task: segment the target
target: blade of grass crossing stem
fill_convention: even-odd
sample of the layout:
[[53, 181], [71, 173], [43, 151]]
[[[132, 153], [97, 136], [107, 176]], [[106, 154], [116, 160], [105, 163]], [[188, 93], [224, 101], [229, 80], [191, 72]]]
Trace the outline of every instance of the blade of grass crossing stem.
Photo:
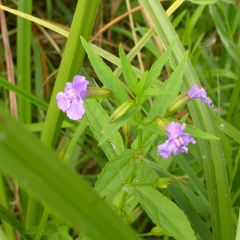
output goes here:
[[[232, 214], [232, 208], [230, 200], [228, 177], [227, 176], [225, 159], [220, 141], [208, 141], [199, 140], [199, 145], [202, 157], [202, 161], [204, 166], [204, 171], [208, 190], [208, 194], [211, 208], [211, 212], [213, 235], [213, 239], [217, 240], [234, 239], [234, 234]], [[165, 48], [177, 37], [177, 35], [171, 23], [158, 0], [146, 1], [148, 0], [142, 0], [139, 2], [143, 3], [145, 11], [147, 12], [149, 17], [152, 21], [157, 32]], [[196, 102], [189, 104], [189, 109], [195, 125], [205, 131], [217, 136], [218, 130], [213, 121], [213, 114], [207, 107]], [[199, 81], [190, 61], [188, 61], [185, 69], [184, 78], [185, 87], [189, 87], [198, 82]], [[171, 59], [172, 64], [176, 66], [182, 58], [185, 52], [179, 38], [173, 48], [173, 53], [170, 59]]]
[[40, 201], [45, 203], [46, 207], [57, 216], [61, 217], [67, 223], [71, 226], [76, 228], [91, 239], [98, 240], [115, 240], [117, 235], [118, 239], [131, 240], [141, 240], [126, 223], [120, 219], [111, 207], [93, 191], [89, 185], [67, 165], [59, 160], [55, 154], [47, 147], [39, 142], [37, 138], [27, 131], [16, 122], [12, 120], [2, 109], [0, 112], [0, 132], [2, 137], [0, 147], [1, 156], [0, 161], [0, 171], [5, 173], [16, 179], [22, 186], [30, 190]]
[[[44, 144], [50, 147], [54, 146], [57, 136], [60, 130], [63, 119], [62, 115], [56, 104], [56, 94], [64, 89], [66, 82], [71, 80], [75, 74], [79, 73], [84, 57], [85, 53], [80, 40], [80, 36], [83, 36], [87, 39], [89, 39], [94, 23], [99, 3], [99, 0], [88, 1], [86, 0], [82, 0], [77, 2], [77, 3], [71, 27], [65, 48], [63, 54], [57, 77], [52, 93], [48, 109], [44, 126], [42, 133], [41, 140]], [[35, 209], [39, 207], [39, 203], [35, 202], [30, 209], [28, 209], [35, 219], [38, 220], [38, 216], [34, 214]], [[85, 19], [88, 19], [87, 24], [86, 23]], [[41, 224], [40, 227], [45, 225], [46, 224]]]
[[[31, 91], [31, 39], [32, 35], [31, 30], [31, 22], [19, 17], [17, 19], [17, 78], [17, 82], [19, 87], [26, 91], [30, 93]], [[29, 102], [24, 99], [19, 99], [19, 117], [22, 122], [27, 123], [31, 123], [31, 106], [30, 102]], [[31, 14], [32, 11], [32, 0], [18, 0], [18, 10], [24, 12]]]

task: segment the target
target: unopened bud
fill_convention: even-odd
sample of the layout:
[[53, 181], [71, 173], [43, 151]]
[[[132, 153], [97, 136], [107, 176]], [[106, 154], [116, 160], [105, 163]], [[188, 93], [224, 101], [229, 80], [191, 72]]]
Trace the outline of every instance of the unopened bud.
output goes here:
[[160, 237], [166, 234], [164, 232], [159, 226], [156, 226], [152, 228], [149, 234], [149, 236], [155, 236]]
[[186, 105], [189, 100], [189, 97], [187, 93], [188, 92], [184, 92], [173, 101], [170, 106], [167, 110], [168, 113], [171, 114], [175, 113], [177, 111], [185, 105]]
[[155, 121], [160, 128], [165, 131], [166, 131], [168, 124], [168, 122], [166, 120], [159, 117], [157, 117], [156, 116]]
[[171, 184], [172, 180], [173, 179], [167, 178], [158, 178], [155, 182], [155, 184], [154, 185], [162, 189], [165, 189], [166, 188]]
[[130, 124], [131, 123], [128, 122], [124, 123], [122, 127], [123, 133], [126, 139], [127, 138], [128, 138], [130, 134]]
[[127, 101], [122, 104], [114, 111], [110, 117], [110, 121], [113, 121], [120, 118], [120, 117], [124, 115], [124, 113], [126, 113], [129, 108], [133, 105], [134, 101], [133, 100], [129, 100]]
[[92, 88], [88, 88], [87, 91], [88, 96], [92, 98], [106, 98], [111, 96], [112, 94], [112, 92], [108, 89], [104, 88], [90, 87]]

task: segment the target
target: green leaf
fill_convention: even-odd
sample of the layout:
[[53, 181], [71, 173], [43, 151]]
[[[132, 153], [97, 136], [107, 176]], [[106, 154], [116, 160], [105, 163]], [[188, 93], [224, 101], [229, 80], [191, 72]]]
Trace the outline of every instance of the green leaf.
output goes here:
[[133, 192], [140, 203], [153, 222], [164, 230], [165, 233], [173, 237], [177, 240], [195, 240], [196, 238], [193, 230], [186, 216], [178, 206], [152, 187], [146, 186], [148, 187], [137, 187], [135, 192]]
[[81, 231], [92, 239], [101, 240], [112, 240], [117, 236], [121, 239], [132, 240], [139, 239], [137, 235], [123, 222], [104, 200], [103, 200], [86, 184], [82, 178], [78, 175], [68, 166], [59, 160], [55, 154], [51, 150], [51, 149], [40, 143], [38, 139], [14, 121], [5, 113], [1, 109], [0, 114], [0, 133], [1, 139], [0, 150], [1, 154], [0, 163], [0, 171], [5, 173], [16, 179], [22, 187], [26, 188], [52, 212], [61, 217], [68, 224]]
[[114, 97], [118, 103], [122, 103], [128, 100], [129, 99], [127, 94], [122, 84], [119, 79], [115, 76], [114, 75], [111, 70], [103, 61], [93, 50], [91, 44], [87, 43], [85, 39], [81, 38], [82, 43], [87, 53], [89, 59], [93, 68], [99, 79], [104, 85], [104, 87], [105, 87], [112, 91]]
[[135, 115], [141, 108], [140, 106], [134, 106], [128, 110], [128, 112], [118, 119], [112, 122], [106, 124], [103, 130], [102, 131], [102, 136], [99, 142], [99, 145], [103, 144], [106, 141], [111, 137], [113, 133], [117, 131], [121, 126]]
[[214, 140], [218, 140], [220, 139], [212, 134], [205, 132], [198, 128], [192, 125], [188, 125], [187, 123], [186, 128], [186, 132], [190, 133], [190, 135], [193, 135], [191, 136], [199, 138], [203, 139]]
[[[95, 99], [86, 99], [84, 104], [85, 104], [86, 109], [85, 116], [88, 122], [90, 128], [94, 136], [98, 142], [99, 142], [103, 135], [102, 136], [102, 131], [106, 124], [109, 120], [109, 115]], [[125, 148], [122, 139], [121, 135], [117, 131], [114, 133], [108, 138], [109, 142], [106, 142], [101, 145], [101, 147], [107, 156], [109, 160], [113, 159], [114, 158], [119, 154], [124, 151]]]
[[175, 41], [173, 41], [172, 44], [169, 45], [164, 53], [160, 55], [158, 59], [156, 61], [151, 67], [148, 73], [147, 77], [145, 81], [144, 89], [151, 87], [152, 83], [158, 78], [162, 71], [164, 65], [168, 60], [171, 53], [173, 47], [175, 43]]
[[216, 3], [221, 1], [224, 2], [228, 2], [228, 3], [232, 0], [187, 0], [190, 2], [196, 4], [203, 5], [207, 5]]
[[119, 50], [119, 54], [121, 62], [122, 69], [124, 78], [128, 86], [132, 92], [136, 93], [136, 85], [138, 81], [137, 76], [130, 63], [126, 55], [122, 46], [120, 44]]
[[216, 119], [217, 123], [217, 127], [223, 132], [231, 138], [237, 142], [240, 143], [240, 131], [229, 123], [229, 122], [226, 121], [221, 118], [217, 117]]
[[126, 180], [133, 170], [134, 166], [134, 162], [133, 155], [134, 157], [134, 152], [130, 150], [125, 150], [124, 152], [117, 157], [111, 161], [108, 162], [104, 167], [96, 183], [96, 189], [99, 194], [104, 197], [105, 196], [112, 196], [121, 190], [121, 188], [126, 182]]
[[167, 79], [161, 87], [162, 92], [156, 99], [150, 111], [150, 116], [152, 117], [161, 116], [163, 117], [166, 113], [167, 109], [171, 103], [177, 96], [180, 90], [183, 80], [183, 76], [188, 57], [186, 53], [184, 56], [169, 78]]

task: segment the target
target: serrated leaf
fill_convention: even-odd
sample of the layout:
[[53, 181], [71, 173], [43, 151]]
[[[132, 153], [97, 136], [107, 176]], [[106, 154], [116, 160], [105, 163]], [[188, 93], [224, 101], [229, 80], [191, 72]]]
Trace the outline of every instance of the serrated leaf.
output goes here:
[[101, 173], [99, 176], [98, 180], [96, 183], [96, 189], [98, 193], [102, 196], [106, 196], [113, 195], [118, 192], [119, 192], [121, 188], [126, 182], [126, 180], [130, 174], [133, 170], [134, 165], [133, 158], [134, 152], [131, 150], [125, 150], [124, 152], [114, 159], [106, 164]]
[[137, 187], [133, 192], [144, 209], [153, 222], [164, 230], [165, 233], [173, 237], [177, 240], [196, 240], [195, 234], [187, 218], [182, 210], [173, 202], [152, 187], [146, 186], [148, 187]]

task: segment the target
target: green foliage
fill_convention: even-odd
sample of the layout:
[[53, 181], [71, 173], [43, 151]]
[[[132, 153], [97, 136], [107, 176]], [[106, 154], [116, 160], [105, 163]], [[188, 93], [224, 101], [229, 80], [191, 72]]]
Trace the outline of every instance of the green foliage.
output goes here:
[[139, 187], [135, 189], [135, 195], [144, 209], [151, 218], [153, 222], [162, 228], [166, 234], [175, 238], [176, 240], [181, 239], [192, 240], [196, 239], [194, 232], [191, 227], [186, 217], [182, 211], [172, 202], [158, 191], [151, 187]]
[[[234, 240], [239, 238], [239, 216], [240, 196], [239, 183], [240, 165], [239, 96], [240, 90], [239, 71], [240, 13], [237, 0], [210, 0], [168, 1], [161, 3], [157, 0], [130, 1], [130, 5], [124, 1], [93, 1], [47, 0], [41, 3], [16, 1], [19, 11], [12, 9], [13, 4], [6, 0], [0, 8], [18, 17], [16, 28], [11, 15], [6, 15], [13, 59], [16, 69], [17, 85], [7, 82], [6, 66], [10, 53], [4, 54], [4, 45], [0, 45], [0, 144], [0, 214], [1, 220], [0, 239], [16, 239], [15, 233], [21, 234], [20, 239], [76, 239], [80, 240], [109, 239], [145, 239], [149, 237], [165, 239]], [[71, 121], [57, 107], [56, 96], [76, 74], [84, 75], [89, 82], [88, 95], [84, 100], [85, 116], [79, 121]], [[169, 137], [166, 127], [172, 121], [186, 124], [186, 132], [196, 139], [196, 144], [189, 145], [187, 153], [172, 154], [167, 161], [157, 154], [158, 145], [164, 143]], [[203, 85], [215, 105], [211, 110], [199, 100], [189, 98], [188, 89], [195, 84]], [[14, 121], [7, 113], [10, 101], [8, 90], [16, 93], [19, 118]], [[180, 136], [171, 140], [171, 144], [183, 144], [184, 139]], [[4, 30], [0, 38], [6, 41]], [[30, 11], [40, 17], [30, 16]], [[15, 47], [15, 32], [18, 41]], [[18, 122], [25, 123], [23, 127]], [[40, 31], [36, 24], [41, 26]]]

